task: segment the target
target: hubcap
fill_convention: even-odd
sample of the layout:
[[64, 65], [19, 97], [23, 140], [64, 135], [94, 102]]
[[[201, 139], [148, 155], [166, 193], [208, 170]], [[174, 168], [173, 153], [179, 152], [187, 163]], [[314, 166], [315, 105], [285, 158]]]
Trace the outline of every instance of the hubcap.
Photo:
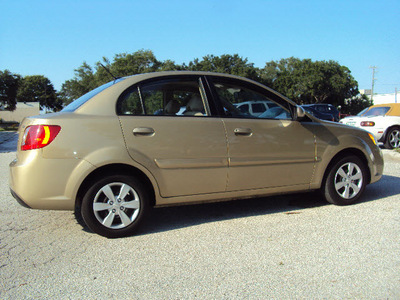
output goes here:
[[360, 168], [356, 163], [349, 162], [342, 165], [338, 170], [335, 175], [335, 179], [334, 184], [336, 192], [344, 199], [350, 199], [354, 197], [359, 193], [363, 183], [363, 179], [362, 172]]
[[104, 226], [111, 229], [121, 229], [127, 227], [133, 222], [134, 222], [138, 215], [140, 210], [140, 204], [139, 197], [135, 190], [127, 184], [123, 183], [115, 182], [106, 185], [99, 190], [96, 195], [93, 202], [93, 209], [96, 219]]
[[393, 130], [390, 135], [389, 137], [389, 141], [390, 145], [394, 148], [399, 148], [400, 146], [400, 131], [398, 130]]

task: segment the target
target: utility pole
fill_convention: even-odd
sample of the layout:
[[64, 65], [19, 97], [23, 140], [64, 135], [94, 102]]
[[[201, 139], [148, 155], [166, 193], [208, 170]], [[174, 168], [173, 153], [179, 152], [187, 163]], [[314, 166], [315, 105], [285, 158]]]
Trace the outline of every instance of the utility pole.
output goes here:
[[372, 69], [372, 82], [371, 97], [371, 101], [373, 101], [374, 89], [374, 84], [376, 79], [375, 78], [375, 69], [377, 69], [377, 67], [375, 66], [371, 66], [368, 68]]

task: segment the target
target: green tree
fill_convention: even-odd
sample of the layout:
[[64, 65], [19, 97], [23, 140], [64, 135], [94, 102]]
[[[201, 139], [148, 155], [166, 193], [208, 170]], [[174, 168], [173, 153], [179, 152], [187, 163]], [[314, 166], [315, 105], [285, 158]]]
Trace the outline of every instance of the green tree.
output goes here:
[[60, 110], [62, 107], [62, 101], [58, 97], [56, 92], [52, 84], [49, 79], [44, 76], [40, 75], [34, 75], [32, 76], [26, 76], [22, 79], [17, 95], [17, 100], [21, 102], [39, 102], [41, 109], [50, 109], [56, 111]]
[[291, 58], [268, 62], [265, 67], [261, 72], [261, 79], [269, 86], [300, 104], [311, 103], [330, 103], [337, 106], [344, 105], [344, 100], [358, 95], [358, 84], [351, 74], [349, 69], [332, 60], [328, 61], [313, 61], [309, 59], [300, 60], [300, 59], [291, 57]]
[[159, 71], [180, 71], [185, 70], [188, 68], [184, 65], [179, 65], [174, 62], [175, 61], [169, 60], [167, 60], [163, 62], [162, 61], [159, 67]]
[[93, 68], [85, 62], [77, 69], [75, 69], [75, 75], [73, 79], [67, 81], [62, 85], [61, 96], [65, 104], [67, 104], [99, 86], [112, 80], [115, 78], [144, 73], [153, 72], [164, 70], [174, 70], [181, 69], [182, 67], [169, 60], [163, 63], [157, 60], [153, 52], [149, 50], [140, 50], [131, 54], [126, 53], [116, 54], [112, 62], [107, 58], [103, 56], [102, 60], [96, 63], [95, 68]]
[[0, 105], [6, 110], [12, 111], [16, 109], [17, 96], [18, 88], [20, 83], [21, 77], [20, 75], [11, 73], [9, 70], [0, 71]]
[[236, 75], [244, 77], [255, 80], [259, 80], [259, 70], [255, 68], [253, 63], [249, 63], [247, 58], [240, 57], [238, 54], [231, 55], [225, 54], [224, 55], [218, 56], [210, 55], [204, 56], [202, 60], [196, 59], [190, 62], [187, 69], [194, 71], [203, 71], [224, 73]]
[[364, 109], [372, 105], [373, 105], [373, 101], [368, 98], [365, 94], [358, 94], [358, 95], [350, 99], [346, 99], [345, 104], [341, 109], [341, 113], [346, 114], [355, 115], [362, 111]]
[[113, 62], [110, 67], [110, 71], [116, 76], [120, 77], [132, 75], [145, 73], [158, 71], [161, 65], [161, 63], [156, 58], [153, 52], [149, 50], [140, 50], [136, 52], [131, 54], [124, 53], [115, 55]]
[[78, 68], [74, 70], [75, 74], [74, 78], [63, 83], [60, 93], [61, 98], [64, 103], [67, 104], [78, 98], [84, 94], [92, 90], [102, 84], [98, 84], [96, 77], [91, 66], [85, 62]]

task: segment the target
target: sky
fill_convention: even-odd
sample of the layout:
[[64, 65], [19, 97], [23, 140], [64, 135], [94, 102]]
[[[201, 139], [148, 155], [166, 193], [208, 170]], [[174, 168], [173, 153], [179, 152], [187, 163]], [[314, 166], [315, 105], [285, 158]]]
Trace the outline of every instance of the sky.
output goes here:
[[376, 66], [374, 93], [394, 93], [396, 88], [400, 91], [400, 0], [286, 0], [266, 1], [208, 0], [195, 1], [168, 0], [164, 1], [146, 0], [72, 0], [68, 1], [48, 0], [0, 0], [0, 70], [7, 70], [22, 75], [43, 75], [49, 78], [56, 89], [60, 90], [63, 83], [74, 77], [74, 70], [85, 62], [93, 66], [105, 56], [112, 61], [116, 54], [135, 52], [142, 49], [153, 51], [157, 59], [162, 61], [169, 59], [181, 64], [209, 55], [238, 54], [261, 69], [266, 62], [292, 57], [316, 60], [333, 60], [349, 68], [353, 77], [359, 82], [359, 89], [372, 89], [372, 67]]

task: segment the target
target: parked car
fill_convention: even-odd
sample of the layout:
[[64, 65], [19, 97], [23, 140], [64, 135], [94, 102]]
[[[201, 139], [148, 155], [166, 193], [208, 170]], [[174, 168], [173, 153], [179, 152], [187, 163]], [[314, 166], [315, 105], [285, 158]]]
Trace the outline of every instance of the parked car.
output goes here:
[[274, 102], [270, 101], [265, 101], [262, 100], [258, 101], [248, 101], [234, 104], [242, 113], [251, 115], [252, 116], [257, 117], [269, 109], [277, 106]]
[[385, 148], [391, 149], [400, 147], [400, 103], [392, 103], [386, 104], [374, 105], [354, 116], [343, 118], [340, 122], [344, 124], [364, 129], [373, 134], [378, 141], [384, 143]]
[[[69, 104], [61, 112], [27, 118], [20, 124], [17, 157], [10, 165], [10, 186], [13, 196], [24, 206], [37, 209], [75, 210], [91, 230], [101, 235], [114, 238], [133, 234], [151, 207], [220, 200], [228, 200], [277, 194], [320, 190], [322, 195], [328, 202], [340, 205], [351, 204], [359, 200], [367, 184], [375, 182], [381, 178], [384, 164], [381, 151], [376, 145], [372, 135], [363, 130], [336, 123], [322, 121], [306, 113], [293, 102], [274, 91], [254, 81], [231, 75], [203, 72], [164, 72], [137, 75], [119, 79], [101, 86]], [[242, 112], [236, 105], [255, 99], [273, 103], [275, 112], [257, 117]]]
[[[326, 120], [332, 120], [333, 117], [333, 121], [338, 122], [340, 118], [340, 114], [336, 107], [330, 104], [307, 104], [301, 106], [305, 109], [309, 108], [313, 109], [313, 110], [325, 115], [329, 115], [331, 116], [330, 119], [323, 119]], [[317, 116], [316, 116], [316, 117], [320, 118]]]
[[335, 121], [335, 119], [333, 115], [331, 114], [321, 112], [312, 107], [313, 106], [307, 105], [301, 105], [301, 106], [305, 111], [309, 113], [315, 117], [320, 119], [323, 120], [331, 121]]

